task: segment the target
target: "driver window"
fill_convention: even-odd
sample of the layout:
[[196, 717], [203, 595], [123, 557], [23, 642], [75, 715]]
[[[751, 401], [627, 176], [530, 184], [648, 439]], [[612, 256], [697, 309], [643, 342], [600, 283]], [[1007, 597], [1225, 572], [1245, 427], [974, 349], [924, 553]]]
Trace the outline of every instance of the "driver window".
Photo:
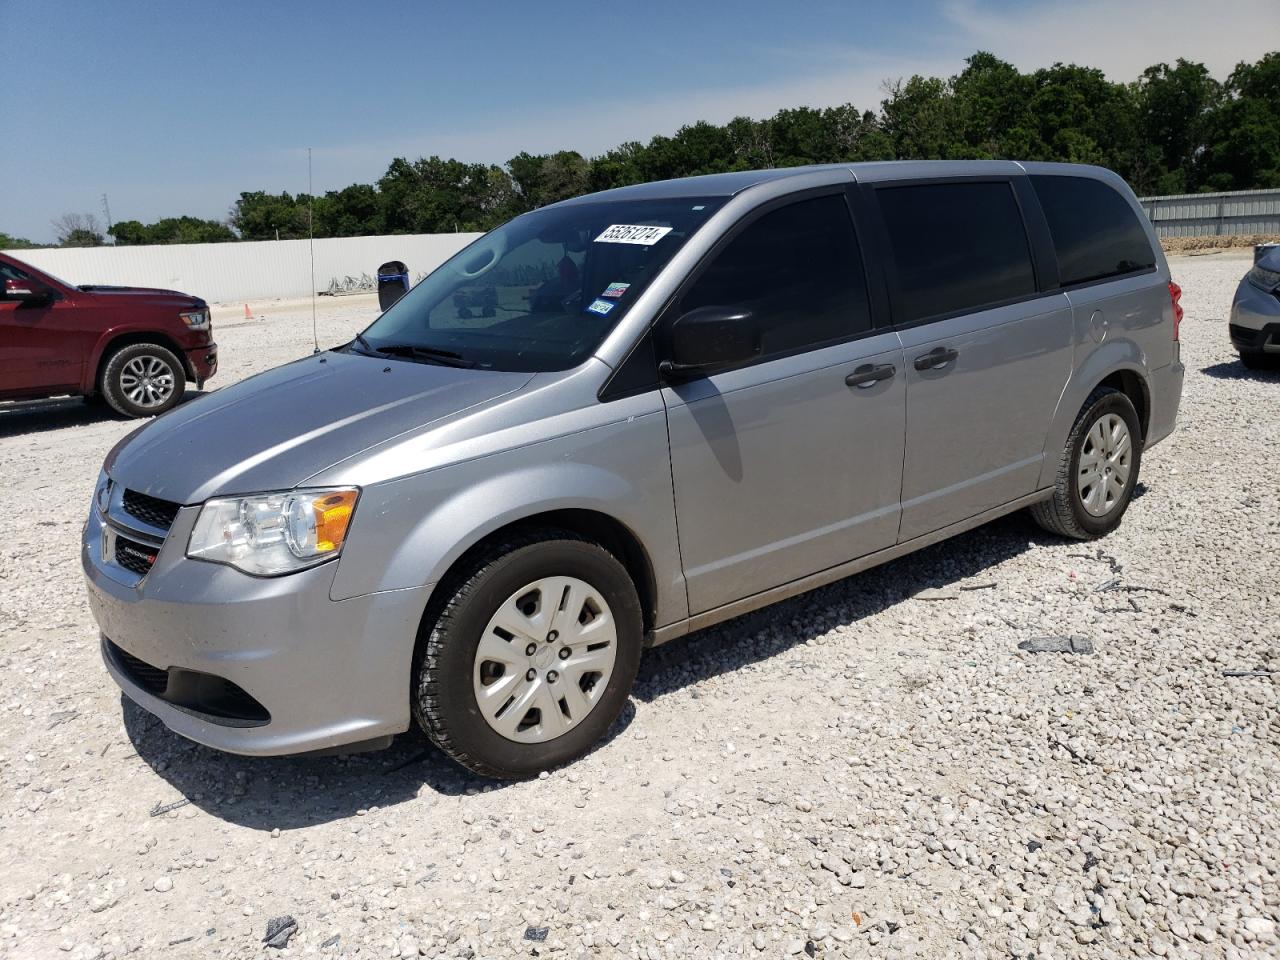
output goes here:
[[681, 300], [681, 313], [705, 306], [741, 307], [754, 313], [762, 332], [763, 359], [843, 341], [872, 328], [863, 265], [848, 210], [843, 195], [828, 195], [800, 201], [769, 212], [743, 229], [716, 257]]

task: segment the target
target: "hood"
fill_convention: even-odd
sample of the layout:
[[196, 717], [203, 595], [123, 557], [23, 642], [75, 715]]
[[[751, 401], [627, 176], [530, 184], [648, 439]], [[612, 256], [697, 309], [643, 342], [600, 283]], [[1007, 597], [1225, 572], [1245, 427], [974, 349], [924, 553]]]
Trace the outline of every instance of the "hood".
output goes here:
[[204, 306], [205, 302], [200, 298], [177, 291], [155, 288], [86, 284], [75, 288], [81, 291], [96, 296], [114, 299], [134, 299], [151, 303], [179, 303], [185, 306]]
[[534, 375], [462, 369], [343, 353], [325, 353], [285, 365], [185, 403], [124, 438], [108, 455], [105, 466], [115, 482], [155, 497], [186, 504], [201, 502], [212, 496], [292, 489], [321, 471], [376, 444], [521, 389]]

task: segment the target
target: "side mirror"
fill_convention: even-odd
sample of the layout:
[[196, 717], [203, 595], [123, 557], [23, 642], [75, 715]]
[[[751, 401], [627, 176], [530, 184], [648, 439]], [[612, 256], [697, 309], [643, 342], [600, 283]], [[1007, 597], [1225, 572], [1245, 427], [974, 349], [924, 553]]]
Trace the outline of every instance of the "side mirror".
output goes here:
[[760, 327], [750, 312], [739, 308], [705, 306], [688, 312], [677, 318], [671, 326], [669, 335], [670, 359], [662, 361], [660, 369], [665, 376], [679, 378], [701, 375], [717, 369], [751, 361], [760, 355], [762, 348]]
[[21, 303], [40, 304], [50, 302], [54, 297], [54, 290], [46, 284], [34, 279], [19, 280], [5, 278], [4, 283], [4, 299]]

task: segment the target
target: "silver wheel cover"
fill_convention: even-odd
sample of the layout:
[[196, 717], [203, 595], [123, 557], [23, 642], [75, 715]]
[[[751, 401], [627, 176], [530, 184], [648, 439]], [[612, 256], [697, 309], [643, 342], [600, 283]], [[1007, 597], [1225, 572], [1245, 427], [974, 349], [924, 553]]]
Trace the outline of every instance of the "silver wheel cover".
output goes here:
[[505, 738], [519, 743], [543, 743], [562, 735], [582, 722], [605, 693], [617, 654], [617, 629], [610, 609], [602, 594], [585, 581], [571, 577], [546, 577], [528, 584], [506, 599], [490, 620], [480, 640], [473, 665], [473, 689], [481, 714], [490, 727]]
[[161, 406], [173, 395], [175, 388], [175, 378], [169, 366], [157, 357], [145, 354], [133, 358], [124, 364], [119, 377], [120, 390], [130, 402], [140, 407], [149, 409]]
[[1077, 493], [1083, 507], [1092, 516], [1103, 517], [1116, 507], [1123, 496], [1132, 466], [1132, 439], [1125, 420], [1116, 414], [1108, 413], [1099, 418], [1086, 433], [1079, 457], [1077, 472]]

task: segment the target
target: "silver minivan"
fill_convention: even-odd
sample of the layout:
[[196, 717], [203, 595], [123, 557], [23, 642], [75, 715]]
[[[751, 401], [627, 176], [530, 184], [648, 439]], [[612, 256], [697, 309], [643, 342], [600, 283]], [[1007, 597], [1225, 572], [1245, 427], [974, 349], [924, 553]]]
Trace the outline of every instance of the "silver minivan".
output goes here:
[[1181, 394], [1178, 287], [1130, 189], [1112, 172], [1089, 166], [985, 161], [871, 163], [723, 174], [628, 187], [565, 201], [521, 216], [477, 240], [428, 276], [351, 342], [197, 398], [126, 437], [107, 456], [84, 532], [82, 563], [107, 669], [127, 695], [181, 735], [223, 750], [256, 756], [378, 746], [417, 723], [446, 754], [487, 777], [522, 778], [583, 755], [620, 715], [644, 649], [849, 575], [1023, 508], [1054, 533], [1086, 540], [1112, 531], [1126, 510], [1145, 450], [1172, 432]]

